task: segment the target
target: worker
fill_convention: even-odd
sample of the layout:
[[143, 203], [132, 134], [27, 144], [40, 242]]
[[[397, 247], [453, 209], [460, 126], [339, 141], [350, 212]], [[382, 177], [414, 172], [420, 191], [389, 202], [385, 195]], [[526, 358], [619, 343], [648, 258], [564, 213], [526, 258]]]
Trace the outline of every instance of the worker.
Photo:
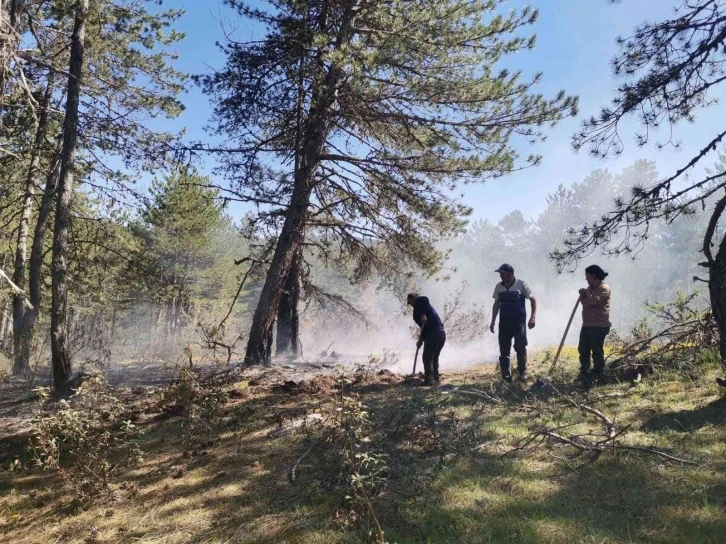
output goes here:
[[[495, 272], [499, 273], [502, 281], [495, 286], [493, 295], [494, 301], [490, 331], [494, 333], [497, 315], [499, 315], [499, 332], [498, 336], [500, 351], [499, 361], [502, 379], [508, 382], [512, 381], [510, 357], [513, 339], [517, 359], [518, 381], [525, 381], [527, 377], [527, 326], [532, 330], [536, 324], [537, 302], [526, 282], [515, 277], [513, 265], [503, 264]], [[531, 309], [531, 316], [527, 323], [525, 301], [530, 299]]]
[[428, 386], [440, 380], [439, 371], [439, 357], [446, 341], [446, 337], [444, 325], [437, 312], [431, 304], [428, 298], [411, 292], [407, 297], [407, 304], [413, 307], [413, 320], [421, 328], [417, 342], [417, 348], [423, 347], [424, 380], [423, 385]]
[[610, 330], [611, 324], [609, 317], [611, 298], [611, 288], [603, 282], [608, 275], [600, 266], [592, 265], [585, 268], [585, 278], [589, 287], [579, 290], [580, 298], [582, 305], [582, 326], [580, 334], [578, 350], [580, 358], [580, 377], [589, 379], [591, 358], [593, 363], [592, 377], [597, 378], [604, 372], [604, 341]]

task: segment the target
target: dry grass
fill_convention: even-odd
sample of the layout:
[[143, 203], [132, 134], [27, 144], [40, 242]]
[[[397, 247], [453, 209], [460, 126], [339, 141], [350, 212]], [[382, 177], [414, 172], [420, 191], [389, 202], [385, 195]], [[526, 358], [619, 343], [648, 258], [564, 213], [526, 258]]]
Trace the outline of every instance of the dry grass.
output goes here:
[[[559, 387], [616, 418], [619, 425], [631, 425], [627, 443], [659, 447], [699, 461], [701, 465], [691, 469], [639, 454], [604, 455], [594, 460], [561, 447], [502, 457], [516, 438], [523, 437], [534, 424], [576, 423], [573, 429], [587, 429], [588, 421], [575, 409], [564, 409], [548, 393], [501, 385], [488, 367], [445, 377], [446, 383], [486, 390], [507, 400], [502, 406], [443, 390], [418, 388], [400, 378], [354, 384], [379, 430], [376, 447], [389, 455], [390, 474], [385, 492], [373, 502], [388, 542], [407, 543], [519, 543], [722, 542], [726, 529], [726, 401], [713, 384], [714, 367], [695, 380], [668, 374], [637, 385], [613, 384], [582, 391], [572, 385], [576, 365], [571, 358], [556, 379]], [[100, 498], [89, 510], [75, 511], [69, 507], [70, 499], [54, 476], [30, 471], [19, 473], [0, 472], [0, 540], [15, 543], [145, 542], [164, 543], [337, 543], [364, 542], [366, 537], [344, 522], [346, 505], [333, 450], [322, 442], [299, 466], [296, 483], [288, 481], [288, 470], [322, 431], [316, 428], [277, 438], [267, 437], [283, 418], [330, 410], [335, 389], [290, 390], [240, 383], [228, 386], [236, 391], [225, 409], [219, 444], [182, 457], [180, 418], [161, 419], [153, 410], [140, 415], [146, 461], [140, 468], [125, 475], [111, 498]]]

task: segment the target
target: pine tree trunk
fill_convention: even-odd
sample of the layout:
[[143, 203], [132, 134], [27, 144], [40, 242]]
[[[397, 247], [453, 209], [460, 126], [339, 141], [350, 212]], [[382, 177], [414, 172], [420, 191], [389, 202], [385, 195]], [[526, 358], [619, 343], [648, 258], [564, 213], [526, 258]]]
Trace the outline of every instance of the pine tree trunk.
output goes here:
[[[29, 175], [27, 180], [22, 202], [22, 209], [18, 231], [14, 266], [13, 281], [21, 290], [26, 291], [26, 272], [28, 235], [34, 195], [34, 179]], [[12, 302], [13, 316], [13, 352], [14, 356], [13, 375], [24, 375], [28, 368], [23, 361], [22, 352], [22, 340], [25, 309], [24, 294], [14, 293]], [[37, 164], [38, 154], [35, 152], [31, 163]]]
[[156, 309], [155, 326], [155, 332], [154, 336], [159, 336], [162, 326], [162, 321], [164, 314], [163, 308], [160, 301]]
[[[328, 136], [337, 98], [339, 83], [343, 74], [339, 68], [332, 64], [321, 83], [311, 93], [311, 108], [304, 124], [305, 129], [300, 141], [299, 168], [295, 173], [292, 195], [285, 219], [255, 312], [248, 340], [245, 361], [247, 365], [270, 363], [274, 324], [286, 280], [296, 255], [300, 250], [304, 235], [304, 226], [315, 176], [320, 162], [320, 156]], [[336, 40], [333, 48], [337, 50], [350, 41], [360, 0], [349, 0], [341, 20]]]
[[[0, 0], [0, 95], [6, 95], [6, 87], [10, 59], [16, 47], [19, 37], [16, 28], [20, 4], [20, 0]], [[2, 102], [0, 102], [0, 112], [2, 109]]]
[[[0, 342], [3, 352], [9, 354], [9, 350], [6, 341], [6, 337], [9, 332], [9, 327], [11, 320], [11, 315], [12, 307], [10, 301], [4, 301], [3, 304], [2, 314], [0, 317]], [[0, 256], [0, 269], [5, 269], [8, 255], [4, 253]]]
[[720, 217], [726, 209], [726, 197], [722, 197], [717, 203], [710, 219], [704, 238], [703, 252], [707, 260], [702, 265], [709, 269], [709, 291], [712, 313], [716, 322], [719, 333], [719, 352], [722, 364], [726, 367], [726, 234], [722, 237], [715, 258], [712, 252], [713, 238], [716, 233]]
[[719, 332], [720, 337], [719, 342], [719, 352], [722, 363], [726, 368], [726, 236], [724, 236], [720, 244], [719, 250], [709, 268], [709, 291], [711, 307]]
[[300, 296], [300, 254], [298, 253], [295, 258], [286, 279], [278, 311], [277, 320], [276, 353], [278, 356], [288, 354], [297, 355], [298, 351], [299, 335], [299, 325], [298, 304]]
[[284, 285], [292, 265], [295, 255], [298, 251], [302, 242], [305, 217], [309, 202], [311, 187], [311, 178], [309, 182], [296, 183], [291, 204], [288, 210], [281, 234], [278, 240], [273, 258], [256, 308], [250, 333], [245, 358], [245, 364], [269, 364], [271, 360], [271, 352], [273, 332], [273, 326], [283, 292]]
[[50, 218], [55, 200], [56, 188], [59, 176], [60, 162], [57, 160], [48, 173], [45, 186], [38, 213], [33, 239], [29, 262], [29, 271], [28, 294], [33, 310], [26, 309], [24, 316], [21, 352], [21, 356], [25, 365], [29, 366], [30, 356], [36, 325], [42, 302], [42, 272], [44, 260], [44, 246]]
[[169, 337], [172, 332], [173, 310], [175, 302], [175, 297], [171, 296], [173, 297], [167, 301], [166, 310], [166, 316], [165, 337]]
[[[26, 291], [26, 268], [28, 261], [27, 249], [30, 230], [30, 223], [35, 193], [36, 180], [40, 167], [40, 155], [46, 136], [48, 120], [48, 108], [53, 82], [50, 75], [41, 105], [37, 121], [29, 168], [27, 173], [17, 240], [14, 268], [13, 281], [21, 290]], [[26, 352], [25, 347], [28, 343], [25, 337], [28, 333], [26, 313], [37, 311], [26, 308], [23, 296], [17, 294], [13, 295], [13, 350], [14, 356], [13, 375], [25, 375], [29, 369], [29, 356]]]
[[9, 336], [10, 312], [11, 303], [5, 303], [2, 310], [2, 314], [0, 317], [0, 344], [4, 352], [8, 352], [7, 337]]
[[109, 333], [109, 346], [113, 346], [114, 340], [116, 335], [117, 317], [117, 301], [115, 301], [112, 310], [112, 314]]
[[62, 389], [68, 382], [71, 372], [71, 361], [67, 339], [66, 323], [67, 301], [67, 253], [71, 198], [73, 189], [73, 181], [78, 130], [78, 119], [85, 40], [85, 24], [90, 0], [78, 0], [76, 10], [73, 33], [71, 39], [71, 47], [65, 116], [63, 130], [63, 142], [56, 208], [52, 261], [51, 349], [54, 385], [56, 389]]

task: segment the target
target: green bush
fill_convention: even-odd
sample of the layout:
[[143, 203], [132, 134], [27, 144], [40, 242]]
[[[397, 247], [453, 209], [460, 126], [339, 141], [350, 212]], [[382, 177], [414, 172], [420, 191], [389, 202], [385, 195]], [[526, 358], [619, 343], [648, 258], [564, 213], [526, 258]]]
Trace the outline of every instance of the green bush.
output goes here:
[[112, 394], [104, 377], [98, 374], [81, 385], [69, 400], [60, 400], [55, 413], [46, 408], [46, 402], [49, 398], [49, 388], [37, 388], [39, 403], [33, 422], [34, 435], [31, 440], [30, 451], [37, 466], [58, 473], [73, 490], [77, 499], [83, 503], [89, 502], [101, 492], [108, 493], [114, 477], [126, 469], [142, 462], [142, 453], [136, 441], [140, 431], [132, 422], [123, 418], [125, 411], [121, 401]]

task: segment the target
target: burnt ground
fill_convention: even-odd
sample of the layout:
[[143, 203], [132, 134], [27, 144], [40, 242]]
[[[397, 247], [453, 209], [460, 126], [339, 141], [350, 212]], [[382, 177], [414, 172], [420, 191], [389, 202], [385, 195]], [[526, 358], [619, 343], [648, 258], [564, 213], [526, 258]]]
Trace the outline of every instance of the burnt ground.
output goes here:
[[[240, 364], [204, 363], [193, 366], [202, 379], [229, 382], [241, 379], [249, 381], [251, 385], [267, 388], [277, 388], [286, 393], [317, 393], [332, 386], [335, 381], [334, 375], [342, 371], [358, 370], [371, 375], [379, 371], [381, 367], [373, 367], [359, 364], [360, 358], [346, 358], [335, 356], [305, 360], [277, 359], [269, 366], [244, 367]], [[37, 374], [32, 383], [21, 377], [10, 377], [0, 385], [0, 466], [10, 462], [14, 451], [28, 440], [34, 411], [37, 406], [35, 388], [50, 386], [51, 375], [46, 372]], [[148, 397], [170, 385], [178, 376], [181, 365], [164, 363], [131, 363], [110, 365], [106, 368], [83, 368], [74, 376], [74, 383], [78, 384], [86, 376], [102, 371], [119, 398], [133, 400], [140, 397]]]

